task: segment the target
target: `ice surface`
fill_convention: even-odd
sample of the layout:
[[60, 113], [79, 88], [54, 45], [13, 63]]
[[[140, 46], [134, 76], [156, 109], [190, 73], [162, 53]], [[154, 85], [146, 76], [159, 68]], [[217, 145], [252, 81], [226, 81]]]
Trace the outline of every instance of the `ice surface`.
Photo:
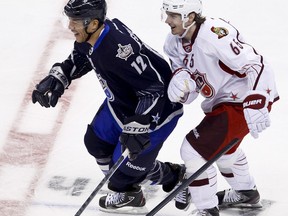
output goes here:
[[[0, 17], [1, 22], [0, 45], [1, 64], [0, 95], [1, 100], [0, 115], [0, 216], [49, 216], [54, 215], [73, 216], [103, 177], [93, 158], [86, 151], [83, 140], [87, 124], [91, 121], [104, 96], [95, 74], [91, 73], [73, 83], [65, 94], [56, 108], [46, 109], [32, 103], [30, 98], [33, 87], [48, 71], [53, 63], [64, 60], [70, 52], [73, 44], [73, 35], [61, 25], [63, 5], [67, 2], [60, 0], [0, 0]], [[256, 180], [258, 188], [263, 198], [274, 202], [270, 209], [258, 215], [277, 216], [288, 215], [287, 167], [288, 160], [285, 151], [287, 143], [288, 119], [286, 113], [288, 102], [286, 86], [288, 82], [287, 73], [288, 64], [287, 57], [288, 44], [287, 11], [287, 1], [274, 0], [273, 3], [259, 0], [250, 1], [246, 0], [204, 0], [204, 14], [213, 17], [221, 17], [231, 21], [257, 50], [267, 57], [274, 69], [281, 100], [276, 103], [271, 114], [272, 126], [256, 140], [248, 136], [242, 144], [248, 158], [251, 170]], [[169, 29], [160, 19], [161, 0], [108, 0], [108, 18], [120, 18], [144, 41], [163, 54], [162, 48], [164, 40]], [[181, 162], [179, 151], [182, 139], [189, 129], [197, 125], [203, 116], [198, 98], [195, 103], [185, 107], [185, 116], [180, 120], [179, 125], [167, 141], [158, 158], [164, 161]], [[185, 212], [175, 209], [173, 202], [169, 202], [157, 215], [162, 216], [188, 215], [189, 211]], [[103, 194], [101, 191], [82, 214], [83, 216], [108, 215], [98, 211], [98, 197]], [[147, 207], [151, 209], [166, 196], [159, 190], [157, 196], [148, 200]], [[220, 190], [228, 186], [219, 175], [218, 181]]]

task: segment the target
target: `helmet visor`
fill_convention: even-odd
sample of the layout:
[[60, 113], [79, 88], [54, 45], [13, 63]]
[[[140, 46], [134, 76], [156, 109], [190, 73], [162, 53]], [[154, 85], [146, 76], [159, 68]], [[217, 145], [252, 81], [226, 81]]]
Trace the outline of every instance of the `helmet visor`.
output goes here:
[[168, 17], [167, 12], [164, 8], [159, 9], [161, 10], [161, 21], [164, 22], [166, 21]]
[[72, 28], [76, 30], [83, 29], [87, 27], [91, 21], [91, 18], [78, 18], [68, 17], [64, 12], [61, 20], [62, 24], [65, 27], [63, 28], [67, 28], [71, 29]]
[[166, 22], [168, 18], [169, 19], [174, 20], [178, 20], [182, 21], [184, 20], [181, 14], [177, 13], [171, 12], [163, 8], [161, 8], [161, 20], [162, 22]]

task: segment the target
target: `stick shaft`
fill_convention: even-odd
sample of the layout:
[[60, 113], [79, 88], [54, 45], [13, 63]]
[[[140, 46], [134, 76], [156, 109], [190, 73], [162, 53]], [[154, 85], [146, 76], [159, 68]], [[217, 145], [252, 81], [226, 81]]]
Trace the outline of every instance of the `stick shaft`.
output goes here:
[[102, 180], [87, 199], [82, 205], [75, 215], [76, 216], [80, 216], [82, 213], [93, 199], [104, 185], [111, 177], [114, 173], [119, 167], [126, 158], [127, 157], [129, 152], [127, 148], [122, 154], [118, 160], [116, 162], [109, 170], [108, 172]]

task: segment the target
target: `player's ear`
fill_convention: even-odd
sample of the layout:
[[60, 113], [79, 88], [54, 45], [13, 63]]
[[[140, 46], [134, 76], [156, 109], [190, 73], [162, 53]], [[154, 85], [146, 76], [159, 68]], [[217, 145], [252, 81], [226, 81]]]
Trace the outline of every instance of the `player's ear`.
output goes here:
[[193, 12], [188, 15], [189, 20], [189, 24], [190, 24], [195, 20], [196, 14]]
[[88, 27], [88, 32], [94, 32], [98, 29], [99, 25], [99, 21], [96, 19], [95, 19], [91, 21]]
[[185, 20], [187, 20], [185, 22], [185, 26], [188, 27], [192, 25], [195, 19], [196, 15], [193, 11], [192, 14], [191, 12]]

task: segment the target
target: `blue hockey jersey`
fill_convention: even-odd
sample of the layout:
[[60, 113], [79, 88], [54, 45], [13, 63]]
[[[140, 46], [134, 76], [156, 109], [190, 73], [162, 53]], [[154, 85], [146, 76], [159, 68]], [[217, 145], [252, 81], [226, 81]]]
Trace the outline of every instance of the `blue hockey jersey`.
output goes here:
[[135, 115], [149, 115], [151, 120], [151, 130], [163, 123], [167, 122], [174, 116], [182, 113], [182, 105], [178, 103], [171, 103], [168, 98], [167, 94], [167, 90], [172, 74], [169, 64], [164, 59], [161, 55], [139, 39], [127, 26], [117, 19], [110, 20], [106, 19], [105, 26], [93, 47], [88, 43], [74, 43], [74, 50], [67, 59], [62, 63], [62, 67], [66, 76], [71, 80], [78, 78], [90, 71], [94, 69], [105, 93], [111, 110], [118, 122], [122, 122], [126, 118]]

